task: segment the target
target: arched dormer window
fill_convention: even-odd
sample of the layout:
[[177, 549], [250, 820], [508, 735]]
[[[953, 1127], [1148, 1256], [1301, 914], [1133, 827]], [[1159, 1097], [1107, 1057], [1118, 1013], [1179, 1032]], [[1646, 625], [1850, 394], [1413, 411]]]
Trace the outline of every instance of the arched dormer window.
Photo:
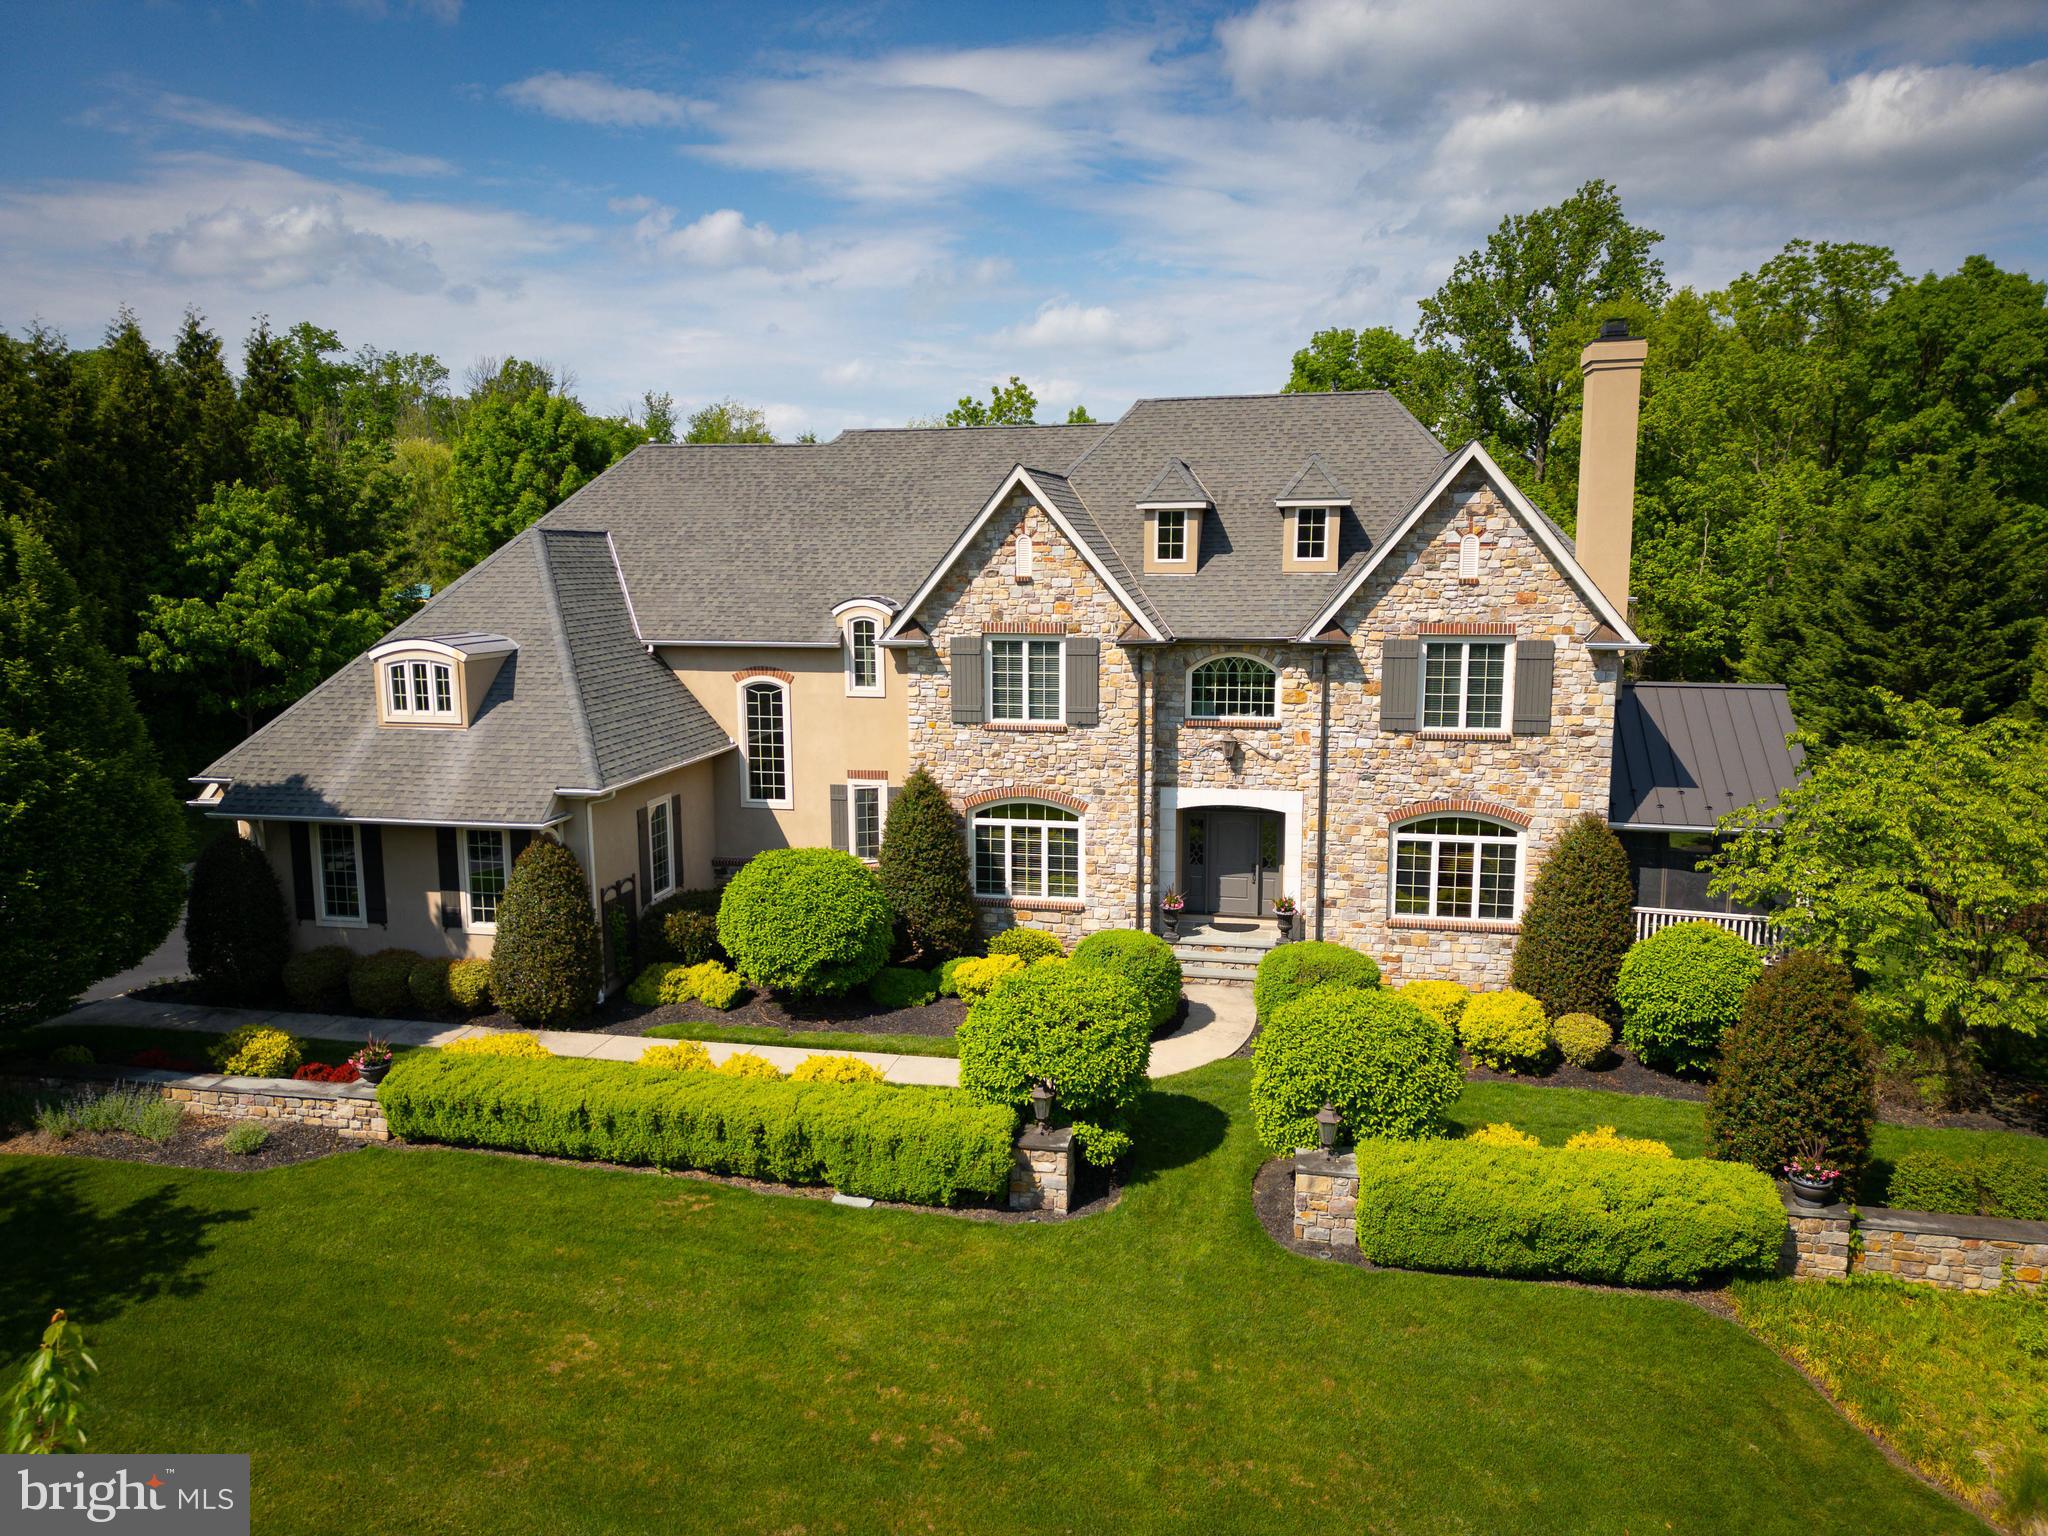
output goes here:
[[1472, 815], [1436, 815], [1397, 824], [1392, 831], [1393, 851], [1392, 913], [1394, 917], [1513, 922], [1519, 918], [1523, 831], [1518, 827], [1492, 818]]
[[1189, 674], [1189, 714], [1195, 719], [1271, 719], [1276, 715], [1277, 675], [1273, 668], [1248, 656], [1223, 656], [1200, 664]]
[[886, 691], [884, 666], [881, 658], [880, 641], [892, 610], [877, 599], [859, 598], [841, 604], [832, 611], [841, 631], [845, 692], [850, 697], [882, 697]]

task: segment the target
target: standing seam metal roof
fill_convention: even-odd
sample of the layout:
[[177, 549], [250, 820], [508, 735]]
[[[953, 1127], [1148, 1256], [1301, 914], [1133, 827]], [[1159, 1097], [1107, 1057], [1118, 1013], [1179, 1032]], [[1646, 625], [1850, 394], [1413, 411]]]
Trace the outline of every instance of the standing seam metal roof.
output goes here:
[[1804, 753], [1785, 739], [1796, 729], [1785, 688], [1779, 685], [1636, 682], [1623, 684], [1617, 708], [1608, 818], [1612, 824], [1694, 829], [1710, 828], [1731, 811], [1760, 802], [1773, 803], [1797, 781]]

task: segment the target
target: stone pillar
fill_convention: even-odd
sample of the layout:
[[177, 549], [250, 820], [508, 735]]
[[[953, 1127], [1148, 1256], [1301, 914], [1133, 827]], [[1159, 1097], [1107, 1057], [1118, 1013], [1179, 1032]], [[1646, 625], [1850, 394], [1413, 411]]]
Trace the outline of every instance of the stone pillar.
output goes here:
[[1293, 1234], [1295, 1241], [1338, 1250], [1351, 1250], [1357, 1247], [1356, 1223], [1358, 1183], [1356, 1159], [1352, 1154], [1329, 1154], [1317, 1149], [1303, 1149], [1294, 1154], [1294, 1197]]
[[1021, 1133], [1016, 1140], [1009, 1186], [1008, 1208], [1017, 1211], [1039, 1210], [1056, 1219], [1069, 1215], [1074, 1184], [1075, 1146], [1071, 1128], [1045, 1129], [1034, 1124]]
[[1805, 1206], [1780, 1188], [1789, 1221], [1781, 1267], [1783, 1272], [1802, 1278], [1840, 1278], [1851, 1270], [1851, 1238], [1853, 1222], [1850, 1206], [1839, 1202], [1822, 1207]]

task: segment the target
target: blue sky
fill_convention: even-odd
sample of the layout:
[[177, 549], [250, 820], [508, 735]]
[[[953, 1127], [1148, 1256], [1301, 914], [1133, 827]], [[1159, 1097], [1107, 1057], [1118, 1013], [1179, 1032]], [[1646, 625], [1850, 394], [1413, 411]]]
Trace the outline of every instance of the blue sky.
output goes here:
[[1414, 304], [1502, 215], [1552, 201], [1595, 174], [1618, 183], [1631, 214], [1661, 230], [1674, 278], [1715, 286], [1798, 235], [1892, 243], [1910, 269], [1951, 268], [1972, 251], [2048, 276], [2048, 8], [2009, 0], [1672, 0], [1266, 0], [1238, 6], [680, 6], [346, 3], [179, 3], [16, 6], [0, 68], [0, 325], [45, 321], [88, 343], [123, 302], [163, 339], [189, 303], [235, 340], [256, 313], [329, 324], [348, 342], [436, 352], [458, 372], [481, 355], [539, 356], [571, 371], [587, 404], [618, 410], [652, 387], [689, 406], [732, 394], [765, 407], [780, 432], [905, 421], [1014, 370], [1057, 412], [1078, 400], [1104, 416], [1145, 395], [1276, 389], [1293, 348], [1326, 324], [1413, 326]]

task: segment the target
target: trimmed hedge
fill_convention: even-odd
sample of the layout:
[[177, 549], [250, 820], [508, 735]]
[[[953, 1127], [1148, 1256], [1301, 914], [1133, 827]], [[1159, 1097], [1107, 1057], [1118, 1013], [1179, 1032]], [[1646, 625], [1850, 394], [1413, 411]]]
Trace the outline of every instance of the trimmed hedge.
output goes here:
[[580, 1021], [595, 1009], [604, 976], [601, 945], [583, 867], [567, 847], [545, 834], [536, 836], [513, 865], [498, 908], [491, 977], [491, 996], [512, 1018], [523, 1025], [554, 1028]]
[[737, 872], [725, 889], [718, 916], [718, 937], [738, 973], [755, 987], [805, 997], [836, 997], [863, 985], [889, 958], [892, 930], [890, 911], [872, 872], [850, 854], [822, 848], [789, 848], [759, 853]]
[[2048, 1167], [2017, 1157], [1994, 1155], [1960, 1158], [1933, 1152], [1914, 1152], [1900, 1155], [1890, 1175], [1885, 1201], [1890, 1208], [2022, 1220], [2048, 1221]]
[[295, 953], [285, 962], [282, 972], [283, 987], [288, 1001], [299, 1011], [340, 1011], [347, 1004], [349, 972], [354, 960], [353, 954], [345, 945], [322, 945]]
[[1473, 1059], [1484, 1066], [1498, 1070], [1515, 1071], [1536, 1064], [1550, 1048], [1550, 1030], [1541, 1002], [1526, 992], [1511, 989], [1474, 995], [1463, 1011], [1456, 1033]]
[[394, 1134], [411, 1139], [667, 1168], [683, 1168], [789, 1183], [830, 1185], [845, 1193], [932, 1205], [995, 1199], [1007, 1191], [1015, 1112], [950, 1089], [756, 1081], [703, 1071], [649, 1071], [632, 1064], [562, 1059], [519, 1061], [450, 1058], [446, 1053], [414, 1052], [400, 1057], [379, 1090], [379, 1104]]
[[1620, 1020], [1615, 998], [1616, 976], [1634, 937], [1634, 890], [1628, 856], [1620, 840], [1599, 815], [1588, 814], [1574, 820], [1545, 859], [1531, 888], [1512, 957], [1510, 987], [1534, 995], [1551, 1017], [1585, 1012], [1613, 1024]]
[[1159, 936], [1133, 929], [1108, 929], [1089, 934], [1077, 945], [1071, 958], [1074, 965], [1111, 971], [1133, 984], [1146, 1002], [1155, 1033], [1170, 1025], [1178, 1014], [1181, 1000], [1182, 968], [1169, 943]]
[[1368, 991], [1380, 985], [1381, 973], [1375, 961], [1364, 953], [1335, 942], [1307, 941], [1280, 945], [1268, 952], [1259, 964], [1252, 991], [1257, 1020], [1264, 1025], [1279, 1008], [1319, 986], [1336, 985]]
[[996, 934], [987, 941], [986, 952], [990, 955], [1007, 954], [1016, 956], [1028, 964], [1042, 958], [1065, 955], [1065, 950], [1057, 937], [1044, 931], [1021, 927], [1013, 927]]
[[789, 1075], [791, 1081], [848, 1084], [880, 1084], [885, 1081], [883, 1073], [871, 1064], [851, 1056], [812, 1054], [798, 1064]]
[[1295, 999], [1278, 1010], [1256, 1040], [1250, 1099], [1254, 1127], [1266, 1146], [1281, 1153], [1318, 1144], [1315, 1115], [1327, 1101], [1343, 1115], [1345, 1133], [1360, 1141], [1373, 1137], [1416, 1138], [1441, 1134], [1443, 1113], [1464, 1090], [1455, 1041], [1447, 1027], [1390, 991], [1324, 986]]
[[351, 1003], [360, 1012], [378, 1017], [391, 1017], [403, 1010], [411, 997], [410, 978], [413, 969], [426, 958], [409, 950], [390, 948], [357, 958], [349, 969], [348, 992]]
[[248, 1006], [271, 1003], [279, 991], [284, 966], [291, 955], [291, 926], [279, 884], [265, 853], [243, 837], [223, 835], [210, 839], [199, 853], [193, 869], [185, 920], [185, 936], [189, 963], [204, 995], [215, 1003]]
[[1488, 1145], [1469, 1138], [1451, 1142], [1367, 1142], [1357, 1147], [1359, 1250], [1370, 1262], [1396, 1267], [1530, 1278], [1560, 1278], [1627, 1286], [1692, 1286], [1733, 1273], [1774, 1273], [1788, 1222], [1773, 1181], [1751, 1168], [1702, 1160], [1675, 1160], [1613, 1153]]
[[934, 1001], [939, 994], [938, 980], [933, 973], [908, 967], [886, 966], [868, 980], [867, 989], [871, 1000], [879, 1007], [893, 1011], [924, 1006]]
[[753, 1051], [740, 1051], [732, 1054], [712, 1070], [731, 1076], [763, 1080], [781, 1080], [784, 1076], [781, 1070], [766, 1058]]
[[1646, 1062], [1679, 1070], [1702, 1070], [1714, 1064], [1724, 1031], [1738, 1019], [1745, 993], [1763, 970], [1763, 957], [1756, 947], [1719, 925], [1702, 920], [1674, 923], [1632, 946], [1621, 966], [1615, 992], [1623, 1017], [1622, 1040]]
[[450, 977], [452, 962], [448, 957], [420, 957], [407, 975], [407, 989], [416, 1005], [431, 1013], [440, 1013], [448, 1009], [451, 1003]]

